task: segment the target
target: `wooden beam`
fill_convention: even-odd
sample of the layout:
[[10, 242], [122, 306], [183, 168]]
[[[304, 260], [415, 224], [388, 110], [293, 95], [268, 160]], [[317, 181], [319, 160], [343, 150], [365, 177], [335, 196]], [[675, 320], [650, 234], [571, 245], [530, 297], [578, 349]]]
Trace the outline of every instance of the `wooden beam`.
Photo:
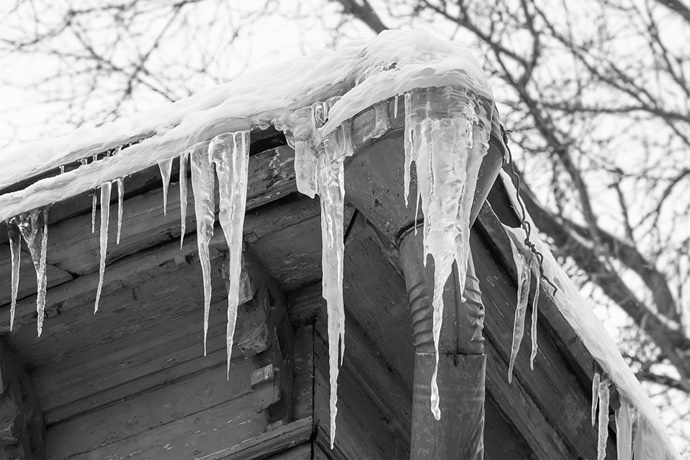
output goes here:
[[22, 366], [15, 355], [2, 338], [0, 338], [0, 455], [4, 459], [16, 459], [43, 458], [45, 454], [45, 425], [38, 401], [29, 377], [24, 371]]
[[313, 420], [311, 416], [288, 424], [280, 428], [249, 439], [234, 446], [223, 449], [204, 456], [196, 458], [196, 460], [251, 460], [262, 459], [302, 444], [307, 442], [312, 438], [313, 432]]
[[248, 274], [252, 298], [239, 307], [238, 316], [237, 344], [244, 356], [252, 359], [255, 368], [251, 375], [251, 386], [254, 393], [255, 408], [257, 412], [267, 411], [270, 428], [283, 426], [291, 421], [293, 416], [294, 350], [293, 328], [289, 320], [287, 301], [286, 297], [275, 281], [271, 279], [258, 259], [246, 251], [243, 255], [243, 268]]

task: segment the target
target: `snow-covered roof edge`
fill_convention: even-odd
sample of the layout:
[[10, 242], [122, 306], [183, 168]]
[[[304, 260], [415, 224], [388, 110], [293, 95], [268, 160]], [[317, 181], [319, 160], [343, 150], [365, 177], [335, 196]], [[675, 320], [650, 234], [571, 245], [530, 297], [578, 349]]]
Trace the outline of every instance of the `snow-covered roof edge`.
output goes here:
[[235, 132], [269, 124], [284, 118], [296, 109], [333, 96], [343, 96], [333, 108], [323, 133], [328, 134], [342, 122], [377, 102], [399, 95], [414, 88], [463, 84], [490, 98], [491, 91], [476, 60], [463, 45], [439, 39], [424, 31], [387, 31], [370, 41], [355, 41], [335, 51], [323, 51], [283, 64], [275, 65], [249, 72], [226, 84], [215, 87], [156, 111], [143, 114], [130, 120], [109, 123], [97, 128], [80, 128], [68, 136], [21, 145], [0, 155], [0, 190], [18, 182], [58, 167], [129, 142], [133, 139], [144, 139], [111, 157], [52, 178], [42, 180], [22, 190], [0, 196], [0, 221], [28, 210], [49, 204], [100, 186], [104, 182], [126, 176], [165, 160], [176, 157], [191, 146], [223, 132]]
[[[558, 286], [558, 290], [555, 294], [546, 288], [547, 295], [551, 296], [556, 306], [573, 329], [589, 352], [608, 375], [622, 396], [628, 400], [638, 411], [640, 418], [644, 418], [649, 426], [641, 429], [651, 428], [651, 433], [644, 434], [654, 438], [654, 449], [662, 449], [662, 451], [656, 450], [653, 458], [680, 459], [652, 403], [634, 374], [621, 355], [615, 343], [594, 313], [589, 303], [580, 293], [577, 287], [563, 270], [550, 251], [549, 247], [534, 232], [530, 233], [529, 239], [543, 256], [543, 265], [544, 275]], [[508, 174], [502, 170], [500, 176], [515, 209], [520, 209], [517, 199], [517, 192]], [[513, 230], [520, 235], [519, 241], [525, 241], [525, 232], [519, 228]], [[538, 229], [528, 214], [526, 217], [533, 229]]]

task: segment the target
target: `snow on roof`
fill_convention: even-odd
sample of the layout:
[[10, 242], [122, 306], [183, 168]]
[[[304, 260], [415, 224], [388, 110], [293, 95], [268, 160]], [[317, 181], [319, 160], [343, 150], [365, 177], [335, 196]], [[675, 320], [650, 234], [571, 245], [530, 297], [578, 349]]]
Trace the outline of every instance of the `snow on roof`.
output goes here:
[[[641, 419], [645, 419], [638, 431], [638, 437], [646, 437], [645, 448], [651, 449], [652, 456], [640, 458], [673, 459], [680, 458], [674, 449], [672, 443], [649, 398], [630, 368], [623, 359], [615, 343], [594, 313], [590, 304], [580, 293], [578, 289], [554, 258], [548, 247], [535, 233], [531, 231], [530, 240], [544, 257], [543, 262], [544, 275], [558, 286], [558, 291], [552, 295], [547, 288], [547, 295], [551, 295], [555, 304], [576, 333], [592, 356], [609, 376], [620, 393], [637, 409]], [[509, 176], [505, 171], [501, 171], [500, 176], [515, 209], [520, 209], [517, 199], [517, 192]], [[525, 233], [522, 228], [510, 230], [520, 234], [518, 241], [525, 241]], [[526, 217], [534, 229], [538, 228], [527, 214]]]
[[127, 147], [115, 156], [86, 165], [62, 175], [42, 180], [22, 190], [0, 196], [0, 222], [24, 211], [43, 206], [98, 187], [104, 182], [129, 175], [164, 160], [174, 158], [194, 144], [209, 140], [219, 133], [246, 130], [272, 123], [297, 109], [334, 96], [344, 96], [331, 110], [331, 118], [322, 131], [327, 134], [345, 120], [377, 102], [393, 97], [415, 88], [465, 83], [482, 95], [491, 97], [491, 91], [478, 63], [465, 46], [439, 39], [424, 31], [386, 31], [371, 41], [355, 41], [335, 51], [323, 51], [298, 59], [249, 72], [226, 84], [220, 85], [165, 107], [161, 110], [145, 113], [130, 120], [112, 122], [96, 128], [81, 128], [63, 137], [20, 145], [0, 155], [0, 190], [20, 181], [64, 165], [142, 138], [140, 143]]

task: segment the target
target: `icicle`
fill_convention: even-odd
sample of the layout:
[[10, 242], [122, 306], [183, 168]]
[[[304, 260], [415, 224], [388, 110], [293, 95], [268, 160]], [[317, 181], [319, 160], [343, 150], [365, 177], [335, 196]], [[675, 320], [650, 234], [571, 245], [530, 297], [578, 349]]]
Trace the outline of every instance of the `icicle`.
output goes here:
[[92, 211], [91, 218], [92, 216], [91, 223], [91, 233], [95, 233], [96, 220], [97, 200], [97, 195], [95, 190], [93, 191], [92, 192]]
[[14, 222], [8, 220], [7, 225], [11, 256], [11, 298], [10, 321], [10, 331], [12, 331], [14, 322], [18, 292], [20, 270], [21, 246], [21, 236]]
[[334, 443], [336, 427], [337, 401], [338, 356], [342, 365], [344, 353], [345, 314], [343, 296], [344, 226], [344, 158], [353, 154], [353, 148], [350, 136], [351, 128], [349, 123], [344, 123], [324, 140], [324, 150], [319, 157], [317, 182], [321, 208], [322, 248], [322, 287], [323, 297], [327, 300], [328, 319], [330, 397], [330, 429], [331, 449]]
[[94, 314], [98, 311], [99, 303], [102, 291], [106, 261], [109, 220], [110, 201], [112, 186], [112, 182], [107, 182], [101, 185], [101, 210], [100, 233], [100, 253], [99, 274], [99, 278], [95, 302], [94, 309]]
[[537, 339], [538, 304], [540, 289], [540, 272], [538, 264], [535, 258], [533, 258], [530, 264], [530, 268], [535, 280], [535, 292], [532, 307], [531, 334], [531, 341], [532, 349], [530, 357], [530, 368], [534, 370], [534, 361], [537, 355], [538, 346]]
[[[436, 419], [440, 419], [438, 388], [436, 380], [438, 369], [438, 345], [443, 314], [443, 289], [452, 269], [453, 262], [457, 261], [458, 271], [458, 285], [464, 287], [469, 255], [469, 216], [481, 160], [487, 151], [490, 128], [490, 120], [477, 118], [475, 96], [462, 89], [446, 87], [442, 90], [445, 104], [438, 114], [434, 113], [437, 104], [432, 102], [430, 96], [439, 89], [417, 89], [405, 94], [405, 166], [404, 193], [406, 201], [409, 194], [410, 171], [412, 161], [416, 163], [417, 187], [421, 195], [422, 211], [424, 215], [424, 260], [431, 254], [435, 263], [432, 332], [436, 353], [436, 366], [431, 383], [431, 409]], [[477, 119], [481, 122], [477, 127], [473, 125]], [[474, 137], [474, 142], [468, 138]]]
[[46, 262], [47, 248], [47, 236], [48, 232], [47, 225], [47, 207], [42, 210], [35, 209], [27, 213], [23, 213], [18, 216], [16, 222], [22, 236], [26, 242], [29, 249], [36, 272], [37, 278], [37, 326], [38, 336], [42, 335], [42, 329], [44, 318], [47, 284]]
[[180, 202], [181, 224], [180, 247], [182, 249], [184, 238], [186, 231], [187, 205], [188, 196], [187, 179], [187, 166], [189, 158], [189, 151], [186, 151], [180, 155], [179, 179], [180, 193]]
[[60, 174], [64, 174], [65, 172], [65, 166], [63, 165], [61, 165], [59, 166]]
[[316, 148], [313, 143], [316, 126], [316, 119], [322, 117], [324, 112], [323, 103], [317, 102], [311, 106], [299, 109], [290, 114], [285, 121], [275, 121], [276, 128], [284, 131], [288, 143], [295, 151], [294, 168], [297, 190], [313, 199], [316, 193], [316, 165], [317, 159]]
[[167, 200], [171, 174], [173, 159], [167, 159], [169, 160], [160, 161], [158, 164], [162, 180], [163, 192], [163, 198], [164, 216], [167, 217]]
[[220, 206], [219, 219], [227, 243], [229, 254], [229, 279], [226, 338], [227, 360], [227, 376], [229, 380], [232, 347], [240, 295], [240, 288], [243, 227], [245, 213], [248, 178], [249, 146], [250, 146], [249, 131], [244, 131], [233, 133], [223, 134], [215, 137], [210, 143], [209, 152], [218, 177]]
[[524, 245], [525, 233], [521, 228], [514, 229], [504, 225], [504, 229], [509, 237], [513, 259], [515, 264], [518, 277], [518, 297], [515, 315], [508, 379], [511, 383], [515, 360], [524, 334], [524, 327], [528, 298], [531, 285], [531, 279], [535, 278], [535, 292], [532, 307], [532, 314], [531, 335], [532, 349], [530, 357], [530, 368], [533, 369], [538, 348], [537, 339], [538, 309], [538, 302], [540, 290], [540, 279], [541, 273], [538, 260], [532, 251]]
[[118, 214], [117, 229], [116, 244], [120, 244], [121, 231], [123, 218], [124, 200], [124, 182], [123, 178], [118, 178], [116, 179], [118, 190]]
[[[415, 160], [414, 156], [415, 152], [413, 148], [413, 141], [412, 136], [414, 123], [412, 117], [412, 112], [411, 95], [409, 92], [404, 94], [405, 123], [404, 136], [404, 152], [405, 156], [404, 165], [404, 197], [406, 208], [408, 205], [408, 200], [411, 177], [411, 163]], [[419, 204], [420, 192], [419, 185], [417, 185], [417, 211], [419, 208]], [[417, 221], [417, 215], [415, 215], [415, 221]]]
[[392, 128], [392, 124], [388, 112], [388, 101], [383, 101], [374, 105], [375, 117], [375, 121], [373, 129], [370, 133], [363, 138], [363, 142], [378, 138], [382, 136]]
[[599, 393], [600, 375], [598, 372], [595, 372], [592, 383], [592, 394], [591, 417], [591, 423], [594, 428], [596, 421], [596, 412], [598, 400]]
[[599, 426], [598, 435], [597, 460], [604, 460], [606, 456], [606, 447], [608, 435], [608, 425], [609, 417], [608, 419], [609, 401], [609, 378], [603, 378], [600, 383], [598, 392], [599, 398], [599, 415], [598, 419]]
[[633, 415], [633, 408], [628, 400], [621, 396], [620, 400], [621, 405], [616, 413], [617, 449], [617, 456], [618, 460], [632, 460], [632, 441]]
[[515, 362], [524, 333], [524, 325], [530, 285], [531, 279], [531, 271], [525, 262], [523, 255], [516, 250], [514, 245], [511, 239], [511, 248], [513, 248], [513, 255], [518, 273], [518, 291], [517, 296], [518, 300], [515, 313], [512, 342], [509, 362], [508, 379], [509, 383], [512, 382], [512, 376]]
[[207, 351], [206, 346], [212, 289], [211, 284], [211, 267], [209, 249], [209, 244], [213, 235], [215, 218], [214, 176], [210, 150], [207, 143], [201, 143], [193, 146], [190, 153], [192, 178], [192, 187], [194, 195], [194, 204], [196, 216], [198, 249], [204, 285], [204, 356]]
[[399, 95], [396, 95], [394, 98], [394, 112], [393, 117], [394, 119], [397, 118], [398, 111]]

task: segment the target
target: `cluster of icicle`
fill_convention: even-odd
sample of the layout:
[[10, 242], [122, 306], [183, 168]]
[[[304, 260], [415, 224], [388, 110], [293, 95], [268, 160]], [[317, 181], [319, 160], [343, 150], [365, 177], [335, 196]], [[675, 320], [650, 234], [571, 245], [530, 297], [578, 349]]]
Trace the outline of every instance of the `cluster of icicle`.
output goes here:
[[[14, 217], [7, 222], [8, 233], [11, 253], [11, 290], [10, 331], [13, 330], [16, 308], [20, 272], [21, 238], [25, 241], [35, 268], [37, 279], [37, 298], [36, 302], [37, 316], [37, 333], [41, 337], [45, 313], [47, 284], [47, 247], [49, 206], [44, 208], [26, 212]], [[107, 249], [110, 203], [112, 187], [112, 182], [106, 182], [100, 186], [101, 207], [99, 278], [94, 308], [97, 313], [102, 292]], [[123, 210], [124, 184], [122, 177], [114, 180], [118, 188], [118, 205], [117, 244], [120, 244]], [[93, 197], [91, 230], [95, 233], [97, 203], [98, 195], [94, 192]], [[88, 162], [84, 158], [80, 163], [84, 165]], [[60, 172], [64, 173], [64, 166], [60, 166]], [[97, 161], [95, 155], [92, 161]]]
[[[511, 381], [516, 358], [524, 332], [526, 309], [533, 278], [535, 280], [531, 327], [532, 351], [530, 358], [530, 365], [532, 369], [537, 352], [537, 309], [540, 287], [541, 269], [535, 253], [530, 250], [525, 243], [525, 232], [521, 229], [516, 229], [503, 225], [509, 237], [514, 262], [516, 266], [518, 279], [517, 305], [515, 315], [508, 375], [509, 382]], [[639, 415], [637, 410], [625, 396], [618, 391], [619, 405], [615, 411], [615, 418], [617, 437], [617, 457], [621, 460], [630, 460], [634, 458], [666, 458], [662, 447], [656, 440], [651, 423], [646, 418]], [[606, 456], [609, 419], [609, 408], [611, 404], [610, 387], [614, 384], [606, 374], [602, 375], [595, 371], [592, 383], [592, 395], [591, 420], [592, 426], [598, 425], [597, 460], [603, 460]]]
[[[405, 204], [408, 202], [412, 163], [416, 165], [417, 189], [417, 209], [420, 204], [425, 217], [424, 230], [425, 257], [432, 256], [436, 266], [433, 305], [433, 336], [437, 352], [443, 309], [442, 290], [457, 260], [460, 286], [464, 286], [469, 252], [469, 215], [480, 164], [488, 149], [491, 117], [473, 94], [465, 90], [447, 87], [443, 98], [448, 104], [439, 114], [427, 98], [427, 89], [418, 89], [405, 94]], [[324, 138], [320, 132], [339, 96], [295, 111], [274, 122], [276, 128], [284, 131], [289, 144], [295, 151], [295, 172], [298, 191], [312, 197], [320, 195], [322, 232], [322, 288], [328, 311], [330, 386], [330, 439], [335, 440], [338, 366], [342, 364], [344, 349], [343, 263], [344, 255], [344, 159], [353, 153], [350, 121], [346, 121]], [[227, 358], [228, 374], [239, 299], [243, 224], [246, 202], [249, 149], [249, 131], [218, 135], [209, 142], [196, 144], [180, 155], [181, 239], [185, 233], [187, 193], [187, 163], [191, 162], [191, 175], [197, 226], [197, 242], [204, 283], [204, 350], [205, 354], [211, 296], [211, 272], [209, 245], [214, 232], [216, 202], [214, 197], [216, 178], [219, 185], [219, 220], [229, 248], [229, 284], [227, 318]], [[13, 322], [19, 269], [19, 233], [25, 237], [35, 263], [39, 280], [38, 303], [38, 327], [40, 336], [45, 308], [45, 258], [47, 231], [47, 216], [41, 211], [35, 210], [15, 218], [9, 226], [12, 252]], [[102, 289], [107, 250], [111, 183], [100, 186], [101, 207], [99, 280], [95, 305], [97, 311]], [[371, 137], [378, 137], [390, 129], [390, 120], [378, 113], [385, 110], [387, 101], [375, 105], [377, 121]], [[167, 194], [173, 159], [159, 163], [163, 186], [164, 211], [167, 215]], [[439, 398], [435, 372], [432, 381], [431, 411], [440, 419]], [[116, 179], [119, 193], [118, 244], [122, 222], [123, 179]], [[96, 226], [96, 195], [94, 194], [92, 232]]]
[[[187, 193], [187, 164], [191, 159], [191, 170], [197, 220], [197, 238], [204, 283], [204, 353], [206, 353], [206, 342], [211, 295], [211, 276], [209, 248], [215, 221], [215, 177], [218, 176], [220, 203], [219, 220], [227, 241], [230, 259], [230, 274], [228, 300], [228, 317], [227, 334], [228, 374], [238, 304], [241, 266], [242, 231], [244, 219], [248, 176], [249, 131], [217, 135], [211, 142], [196, 144], [182, 154], [180, 160], [181, 245], [185, 234]], [[20, 271], [21, 237], [25, 239], [37, 273], [37, 321], [38, 335], [41, 336], [45, 311], [47, 282], [46, 265], [48, 208], [23, 213], [13, 218], [7, 223], [11, 253], [11, 298], [10, 331], [14, 323]], [[98, 311], [103, 285], [107, 251], [110, 214], [110, 201], [113, 182], [118, 186], [118, 202], [117, 244], [120, 243], [123, 216], [124, 182], [122, 178], [102, 184], [100, 188], [100, 245], [99, 278], [93, 312]], [[164, 212], [167, 216], [167, 197], [173, 161], [169, 159], [159, 164], [163, 185]], [[97, 212], [98, 194], [94, 192], [93, 197], [91, 229], [95, 233]], [[85, 158], [80, 164], [88, 163]]]
[[345, 318], [343, 294], [344, 226], [344, 158], [353, 154], [350, 124], [346, 121], [322, 141], [317, 131], [325, 124], [330, 110], [340, 98], [335, 97], [323, 102], [317, 102], [311, 106], [300, 109], [275, 123], [276, 128], [284, 131], [289, 145], [295, 150], [295, 174], [298, 191], [313, 198], [317, 193], [320, 198], [322, 238], [322, 296], [327, 301], [329, 356], [330, 399], [330, 437], [332, 448], [335, 437], [337, 406], [337, 384], [338, 372], [344, 356], [344, 340]]
[[[618, 393], [620, 405], [615, 412], [617, 456], [618, 460], [630, 460], [634, 458], [666, 458], [663, 447], [654, 442], [652, 429], [650, 424], [645, 417], [640, 417], [637, 410], [622, 394]], [[592, 389], [591, 422], [593, 427], [598, 423], [597, 460], [605, 460], [608, 435], [610, 396], [610, 386], [614, 385], [605, 373], [602, 377], [597, 371], [593, 376]]]
[[529, 294], [533, 277], [535, 286], [532, 308], [531, 329], [532, 349], [530, 357], [530, 368], [533, 369], [534, 361], [537, 355], [537, 329], [538, 301], [540, 289], [541, 271], [539, 262], [535, 254], [523, 244], [524, 234], [521, 229], [517, 230], [504, 225], [505, 230], [509, 237], [514, 262], [516, 266], [518, 279], [517, 304], [515, 314], [508, 373], [508, 381], [511, 382], [516, 359], [524, 333], [525, 320]]
[[459, 284], [464, 289], [470, 252], [470, 213], [481, 162], [488, 150], [488, 143], [491, 127], [491, 115], [472, 92], [458, 87], [446, 87], [442, 89], [443, 103], [429, 101], [429, 89], [417, 89], [405, 94], [405, 130], [404, 197], [407, 205], [410, 186], [412, 161], [416, 165], [417, 188], [417, 210], [420, 202], [424, 217], [423, 233], [424, 241], [424, 262], [431, 254], [435, 266], [432, 304], [433, 308], [432, 332], [436, 355], [436, 364], [431, 383], [431, 410], [437, 420], [441, 418], [437, 380], [439, 353], [438, 346], [443, 315], [443, 289], [452, 271], [452, 264], [457, 261]]

